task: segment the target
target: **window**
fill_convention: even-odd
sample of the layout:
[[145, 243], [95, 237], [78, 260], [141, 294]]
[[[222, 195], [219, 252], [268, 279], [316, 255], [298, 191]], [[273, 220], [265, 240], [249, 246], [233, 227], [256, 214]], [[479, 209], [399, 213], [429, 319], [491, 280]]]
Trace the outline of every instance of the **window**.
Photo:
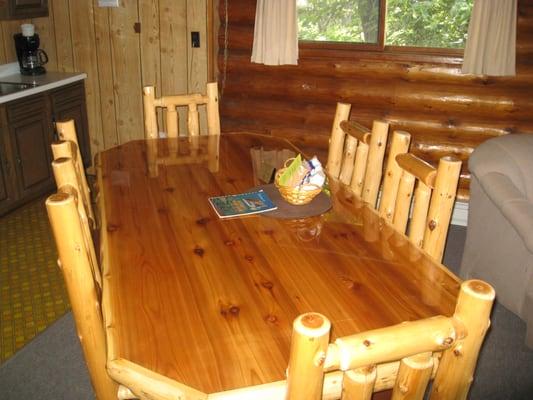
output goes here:
[[299, 31], [299, 39], [303, 41], [349, 43], [361, 44], [370, 47], [398, 46], [430, 48], [464, 48], [473, 0], [297, 0]]

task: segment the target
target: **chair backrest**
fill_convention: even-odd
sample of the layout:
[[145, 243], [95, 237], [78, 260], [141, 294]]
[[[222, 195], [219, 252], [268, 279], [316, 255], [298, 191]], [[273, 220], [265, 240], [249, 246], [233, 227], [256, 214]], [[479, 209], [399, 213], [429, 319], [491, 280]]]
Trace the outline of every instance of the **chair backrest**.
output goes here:
[[[466, 399], [474, 373], [480, 348], [490, 323], [489, 317], [495, 295], [494, 289], [482, 280], [463, 281], [457, 301], [455, 312], [452, 317], [438, 316], [359, 333], [354, 335], [339, 338], [333, 343], [329, 343], [331, 323], [325, 316], [315, 313], [303, 314], [294, 321], [289, 364], [287, 372], [287, 400], [316, 400], [324, 398], [338, 398], [342, 392], [342, 399], [371, 399], [372, 392], [393, 389], [392, 399], [423, 399], [427, 384], [434, 377], [430, 399]], [[337, 382], [342, 382], [342, 389], [338, 391]]]
[[[381, 216], [392, 223], [397, 230], [404, 232], [408, 229], [408, 236], [413, 243], [427, 251], [434, 258], [441, 263], [457, 190], [461, 167], [461, 161], [449, 156], [441, 158], [437, 168], [410, 153], [401, 153], [394, 156], [395, 163], [391, 161], [388, 167], [391, 178], [384, 181], [382, 199], [379, 209]], [[412, 216], [408, 227], [410, 212]]]
[[383, 162], [388, 136], [389, 124], [384, 121], [374, 121], [372, 131], [361, 125], [349, 120], [351, 105], [344, 103], [337, 103], [337, 106], [330, 139], [327, 166], [328, 175], [350, 186], [354, 192], [373, 207], [375, 207], [382, 175]]
[[[108, 375], [106, 369], [106, 345], [103, 321], [100, 305], [100, 299], [90, 247], [91, 239], [87, 223], [80, 216], [80, 210], [84, 210], [80, 203], [80, 192], [70, 183], [62, 183], [58, 185], [58, 193], [51, 195], [46, 201], [46, 206], [59, 256], [59, 265], [62, 270], [79, 337], [91, 379], [97, 398], [107, 400], [116, 399], [118, 386]], [[55, 166], [54, 172], [62, 176], [60, 170], [73, 161], [69, 159], [54, 160]], [[69, 166], [69, 174], [73, 174], [73, 166]]]
[[152, 86], [143, 87], [144, 122], [145, 132], [145, 138], [150, 139], [154, 139], [159, 137], [159, 133], [157, 112], [157, 108], [162, 108], [166, 109], [166, 119], [165, 117], [167, 137], [172, 138], [176, 138], [180, 134], [178, 127], [179, 125], [177, 107], [183, 106], [188, 108], [187, 126], [189, 136], [198, 136], [200, 133], [200, 125], [198, 111], [198, 105], [206, 105], [207, 115], [207, 134], [212, 135], [216, 135], [220, 134], [220, 124], [218, 100], [218, 87], [217, 82], [212, 82], [207, 84], [206, 95], [198, 93], [179, 95], [168, 95], [155, 98], [155, 88]]
[[383, 188], [379, 202], [379, 214], [390, 222], [392, 222], [392, 219], [395, 208], [397, 196], [397, 189], [392, 191], [392, 188], [397, 188], [402, 174], [402, 171], [396, 160], [396, 156], [408, 152], [411, 139], [411, 135], [409, 133], [401, 131], [394, 131], [392, 135], [391, 144], [387, 159], [387, 163], [383, 180], [382, 188]]
[[[77, 196], [76, 203], [78, 214], [86, 243], [87, 254], [89, 258], [92, 274], [99, 291], [102, 287], [102, 279], [97, 256], [95, 249], [88, 217], [82, 198], [82, 192], [81, 183], [73, 159], [68, 157], [61, 157], [56, 159], [52, 163], [52, 168], [58, 192], [72, 193]], [[74, 145], [72, 141], [64, 141], [53, 145], [54, 155], [58, 154], [60, 149], [66, 149], [70, 145]]]
[[53, 155], [54, 159], [64, 157], [68, 157], [72, 158], [79, 178], [82, 200], [85, 207], [88, 218], [91, 223], [93, 228], [96, 228], [96, 224], [95, 215], [93, 210], [89, 184], [88, 183], [83, 164], [83, 160], [79, 148], [74, 119], [64, 121], [56, 121], [56, 130], [61, 141], [71, 141], [73, 144], [57, 146], [52, 145]]

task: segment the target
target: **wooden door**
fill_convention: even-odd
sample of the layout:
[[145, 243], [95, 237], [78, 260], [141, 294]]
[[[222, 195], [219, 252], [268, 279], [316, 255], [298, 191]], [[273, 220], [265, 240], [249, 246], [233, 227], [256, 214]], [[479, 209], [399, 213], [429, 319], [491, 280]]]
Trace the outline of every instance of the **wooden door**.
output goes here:
[[51, 152], [50, 147], [52, 140], [52, 125], [46, 97], [38, 95], [7, 105], [7, 111], [10, 134], [18, 180], [18, 187], [21, 198], [26, 198], [44, 193], [55, 185], [51, 169]]
[[0, 136], [0, 215], [7, 211], [12, 203], [17, 200], [17, 192], [14, 184], [12, 163], [11, 162], [10, 151], [7, 147], [7, 145], [4, 141], [7, 132], [5, 132], [3, 127]]

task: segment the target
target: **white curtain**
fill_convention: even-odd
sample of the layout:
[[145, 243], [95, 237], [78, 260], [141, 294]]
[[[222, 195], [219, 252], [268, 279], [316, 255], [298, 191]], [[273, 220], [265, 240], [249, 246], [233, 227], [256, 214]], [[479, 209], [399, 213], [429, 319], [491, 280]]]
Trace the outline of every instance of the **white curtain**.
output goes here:
[[515, 75], [516, 41], [517, 0], [474, 0], [473, 8], [469, 26], [467, 42], [465, 48], [462, 72], [468, 74], [481, 74], [498, 76]]
[[297, 21], [296, 0], [257, 0], [254, 33], [254, 37], [251, 61], [257, 63], [269, 65], [280, 65], [287, 64], [296, 65], [298, 58], [298, 34]]

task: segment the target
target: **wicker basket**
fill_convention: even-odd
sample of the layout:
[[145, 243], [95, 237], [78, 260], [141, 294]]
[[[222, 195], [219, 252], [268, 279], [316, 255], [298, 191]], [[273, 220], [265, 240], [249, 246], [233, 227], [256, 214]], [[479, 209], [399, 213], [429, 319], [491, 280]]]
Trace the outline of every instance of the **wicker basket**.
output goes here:
[[304, 190], [302, 186], [298, 186], [294, 187], [290, 186], [286, 186], [279, 184], [279, 178], [286, 168], [281, 168], [283, 169], [278, 170], [275, 176], [275, 180], [274, 182], [284, 200], [293, 205], [304, 205], [310, 202], [321, 192], [322, 188], [316, 185], [312, 184], [306, 184], [305, 186], [306, 188], [315, 187], [311, 189]]

